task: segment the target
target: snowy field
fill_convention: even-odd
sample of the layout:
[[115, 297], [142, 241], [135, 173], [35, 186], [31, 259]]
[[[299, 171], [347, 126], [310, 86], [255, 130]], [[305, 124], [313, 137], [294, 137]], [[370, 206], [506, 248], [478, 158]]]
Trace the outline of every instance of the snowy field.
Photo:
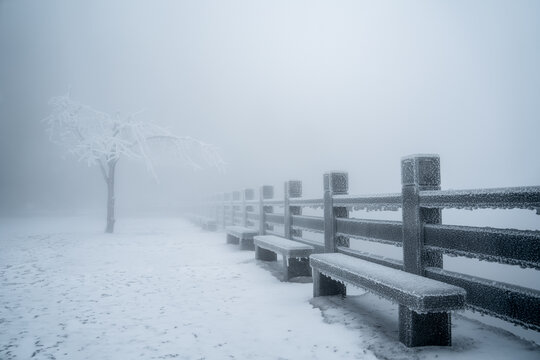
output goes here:
[[119, 219], [116, 235], [102, 234], [103, 221], [78, 218], [22, 219], [0, 219], [0, 359], [340, 359], [540, 359], [540, 347], [507, 332], [456, 314], [453, 319], [453, 346], [449, 348], [433, 347], [408, 349], [397, 341], [397, 306], [369, 294], [358, 293], [345, 299], [338, 297], [312, 299], [312, 285], [308, 277], [289, 283], [280, 282], [277, 277], [277, 265], [254, 261], [253, 251], [239, 251], [236, 246], [225, 244], [224, 234], [203, 232], [181, 219]]

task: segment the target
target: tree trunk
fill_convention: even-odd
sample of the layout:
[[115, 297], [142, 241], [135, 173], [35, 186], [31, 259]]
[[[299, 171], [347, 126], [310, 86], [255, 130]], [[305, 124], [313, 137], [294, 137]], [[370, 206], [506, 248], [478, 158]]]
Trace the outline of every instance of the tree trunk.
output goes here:
[[115, 219], [115, 197], [114, 193], [115, 177], [115, 168], [116, 162], [111, 160], [108, 164], [107, 188], [108, 192], [107, 201], [107, 224], [105, 232], [108, 233], [113, 233], [114, 229]]

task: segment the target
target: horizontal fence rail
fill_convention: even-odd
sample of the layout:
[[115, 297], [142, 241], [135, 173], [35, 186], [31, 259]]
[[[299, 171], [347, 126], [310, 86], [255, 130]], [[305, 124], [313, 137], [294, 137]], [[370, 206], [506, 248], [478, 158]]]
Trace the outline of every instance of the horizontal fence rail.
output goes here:
[[[199, 224], [213, 219], [219, 226], [240, 225], [255, 229], [261, 234], [280, 236], [313, 246], [316, 253], [337, 252], [356, 258], [413, 273], [461, 287], [467, 291], [466, 307], [540, 332], [540, 291], [495, 280], [490, 280], [444, 269], [443, 255], [464, 257], [525, 268], [529, 271], [540, 271], [540, 231], [442, 224], [442, 210], [447, 209], [514, 209], [535, 210], [540, 215], [540, 186], [461, 190], [440, 190], [440, 163], [438, 155], [416, 155], [403, 158], [401, 162], [402, 192], [370, 195], [348, 195], [348, 174], [342, 171], [324, 174], [324, 197], [307, 198], [302, 196], [302, 183], [297, 180], [286, 181], [283, 198], [275, 198], [273, 186], [264, 185], [258, 191], [247, 189], [213, 196], [197, 206], [197, 215], [193, 217]], [[394, 259], [360, 250], [365, 241], [403, 247], [403, 259]], [[402, 211], [402, 221], [373, 220], [349, 217], [356, 211]], [[302, 208], [322, 209], [323, 216], [310, 216], [302, 214]], [[275, 208], [283, 208], [283, 212], [273, 213]], [[323, 237], [324, 241], [317, 241], [312, 238]], [[351, 247], [351, 241], [356, 241], [355, 246]]]
[[466, 190], [425, 191], [420, 191], [420, 206], [428, 208], [452, 208], [477, 209], [486, 208], [509, 209], [527, 209], [532, 210], [536, 208], [540, 208], [540, 186], [531, 186], [529, 187], [517, 187], [488, 189]]
[[402, 223], [398, 221], [367, 220], [351, 218], [338, 218], [336, 221], [336, 234], [338, 235], [376, 242], [385, 243], [395, 245], [401, 245], [402, 241]]
[[266, 219], [266, 220], [268, 223], [280, 225], [284, 225], [284, 215], [280, 214], [274, 214], [270, 213], [265, 215]]
[[322, 208], [324, 204], [324, 200], [321, 198], [312, 199], [304, 198], [290, 198], [289, 203], [292, 206], [301, 206], [318, 208]]
[[296, 215], [292, 215], [292, 226], [296, 228], [307, 230], [315, 232], [320, 232], [320, 233], [324, 232], [324, 220], [322, 217], [308, 216]]
[[402, 204], [402, 198], [400, 193], [393, 194], [365, 195], [349, 196], [351, 195], [337, 195], [333, 196], [333, 204], [337, 207], [345, 207], [354, 210], [398, 210]]
[[505, 283], [475, 277], [438, 268], [426, 268], [426, 276], [430, 278], [452, 284], [464, 288], [467, 292], [467, 306], [471, 309], [538, 331], [540, 330], [540, 291]]
[[446, 254], [457, 255], [495, 262], [518, 265], [524, 267], [528, 267], [540, 269], [540, 231], [515, 230], [447, 225], [441, 225], [425, 224], [424, 228], [425, 244], [428, 249], [433, 250], [440, 251]]

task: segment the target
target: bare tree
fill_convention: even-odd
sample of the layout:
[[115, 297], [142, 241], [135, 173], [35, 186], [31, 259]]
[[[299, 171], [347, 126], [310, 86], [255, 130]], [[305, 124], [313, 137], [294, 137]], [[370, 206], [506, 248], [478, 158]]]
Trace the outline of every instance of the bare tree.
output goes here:
[[98, 165], [107, 186], [107, 219], [106, 232], [111, 234], [114, 230], [115, 218], [115, 172], [118, 161], [123, 157], [138, 159], [142, 160], [146, 165], [148, 170], [155, 176], [154, 168], [149, 153], [151, 143], [164, 143], [172, 147], [182, 163], [194, 168], [199, 168], [206, 166], [222, 168], [224, 163], [216, 147], [193, 138], [176, 136], [166, 129], [148, 121], [139, 120], [135, 114], [123, 117], [118, 114], [113, 116], [72, 100], [69, 94], [64, 96], [54, 97], [50, 101], [54, 111], [44, 120], [47, 124], [51, 141], [63, 146], [80, 161], [86, 161], [89, 166]]

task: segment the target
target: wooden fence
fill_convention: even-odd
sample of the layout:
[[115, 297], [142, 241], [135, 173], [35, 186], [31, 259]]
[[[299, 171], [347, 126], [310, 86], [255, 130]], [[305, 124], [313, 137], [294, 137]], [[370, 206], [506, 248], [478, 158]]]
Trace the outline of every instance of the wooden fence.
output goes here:
[[[402, 188], [400, 193], [368, 195], [348, 195], [348, 174], [344, 172], [333, 172], [324, 174], [323, 196], [319, 198], [302, 198], [302, 183], [296, 180], [285, 182], [284, 197], [276, 200], [272, 186], [263, 186], [259, 188], [257, 200], [253, 188], [216, 195], [203, 201], [199, 207], [199, 214], [212, 219], [221, 227], [237, 224], [258, 229], [260, 234], [274, 234], [314, 246], [317, 252], [337, 252], [448, 283], [461, 287], [467, 291], [466, 303], [469, 308], [540, 332], [540, 291], [507, 283], [485, 279], [444, 269], [443, 254], [466, 257], [540, 270], [540, 231], [505, 229], [451, 225], [441, 224], [442, 209], [525, 209], [534, 210], [540, 215], [540, 186], [466, 190], [440, 190], [440, 161], [438, 155], [413, 155], [401, 159], [401, 178]], [[350, 238], [395, 245], [403, 247], [403, 260], [396, 260], [349, 248]], [[350, 210], [402, 210], [402, 221], [387, 221], [349, 218]], [[324, 217], [302, 215], [303, 207], [322, 208]], [[304, 230], [324, 234], [324, 242], [306, 238], [303, 234]], [[276, 207], [283, 208], [283, 213], [273, 213]]]

